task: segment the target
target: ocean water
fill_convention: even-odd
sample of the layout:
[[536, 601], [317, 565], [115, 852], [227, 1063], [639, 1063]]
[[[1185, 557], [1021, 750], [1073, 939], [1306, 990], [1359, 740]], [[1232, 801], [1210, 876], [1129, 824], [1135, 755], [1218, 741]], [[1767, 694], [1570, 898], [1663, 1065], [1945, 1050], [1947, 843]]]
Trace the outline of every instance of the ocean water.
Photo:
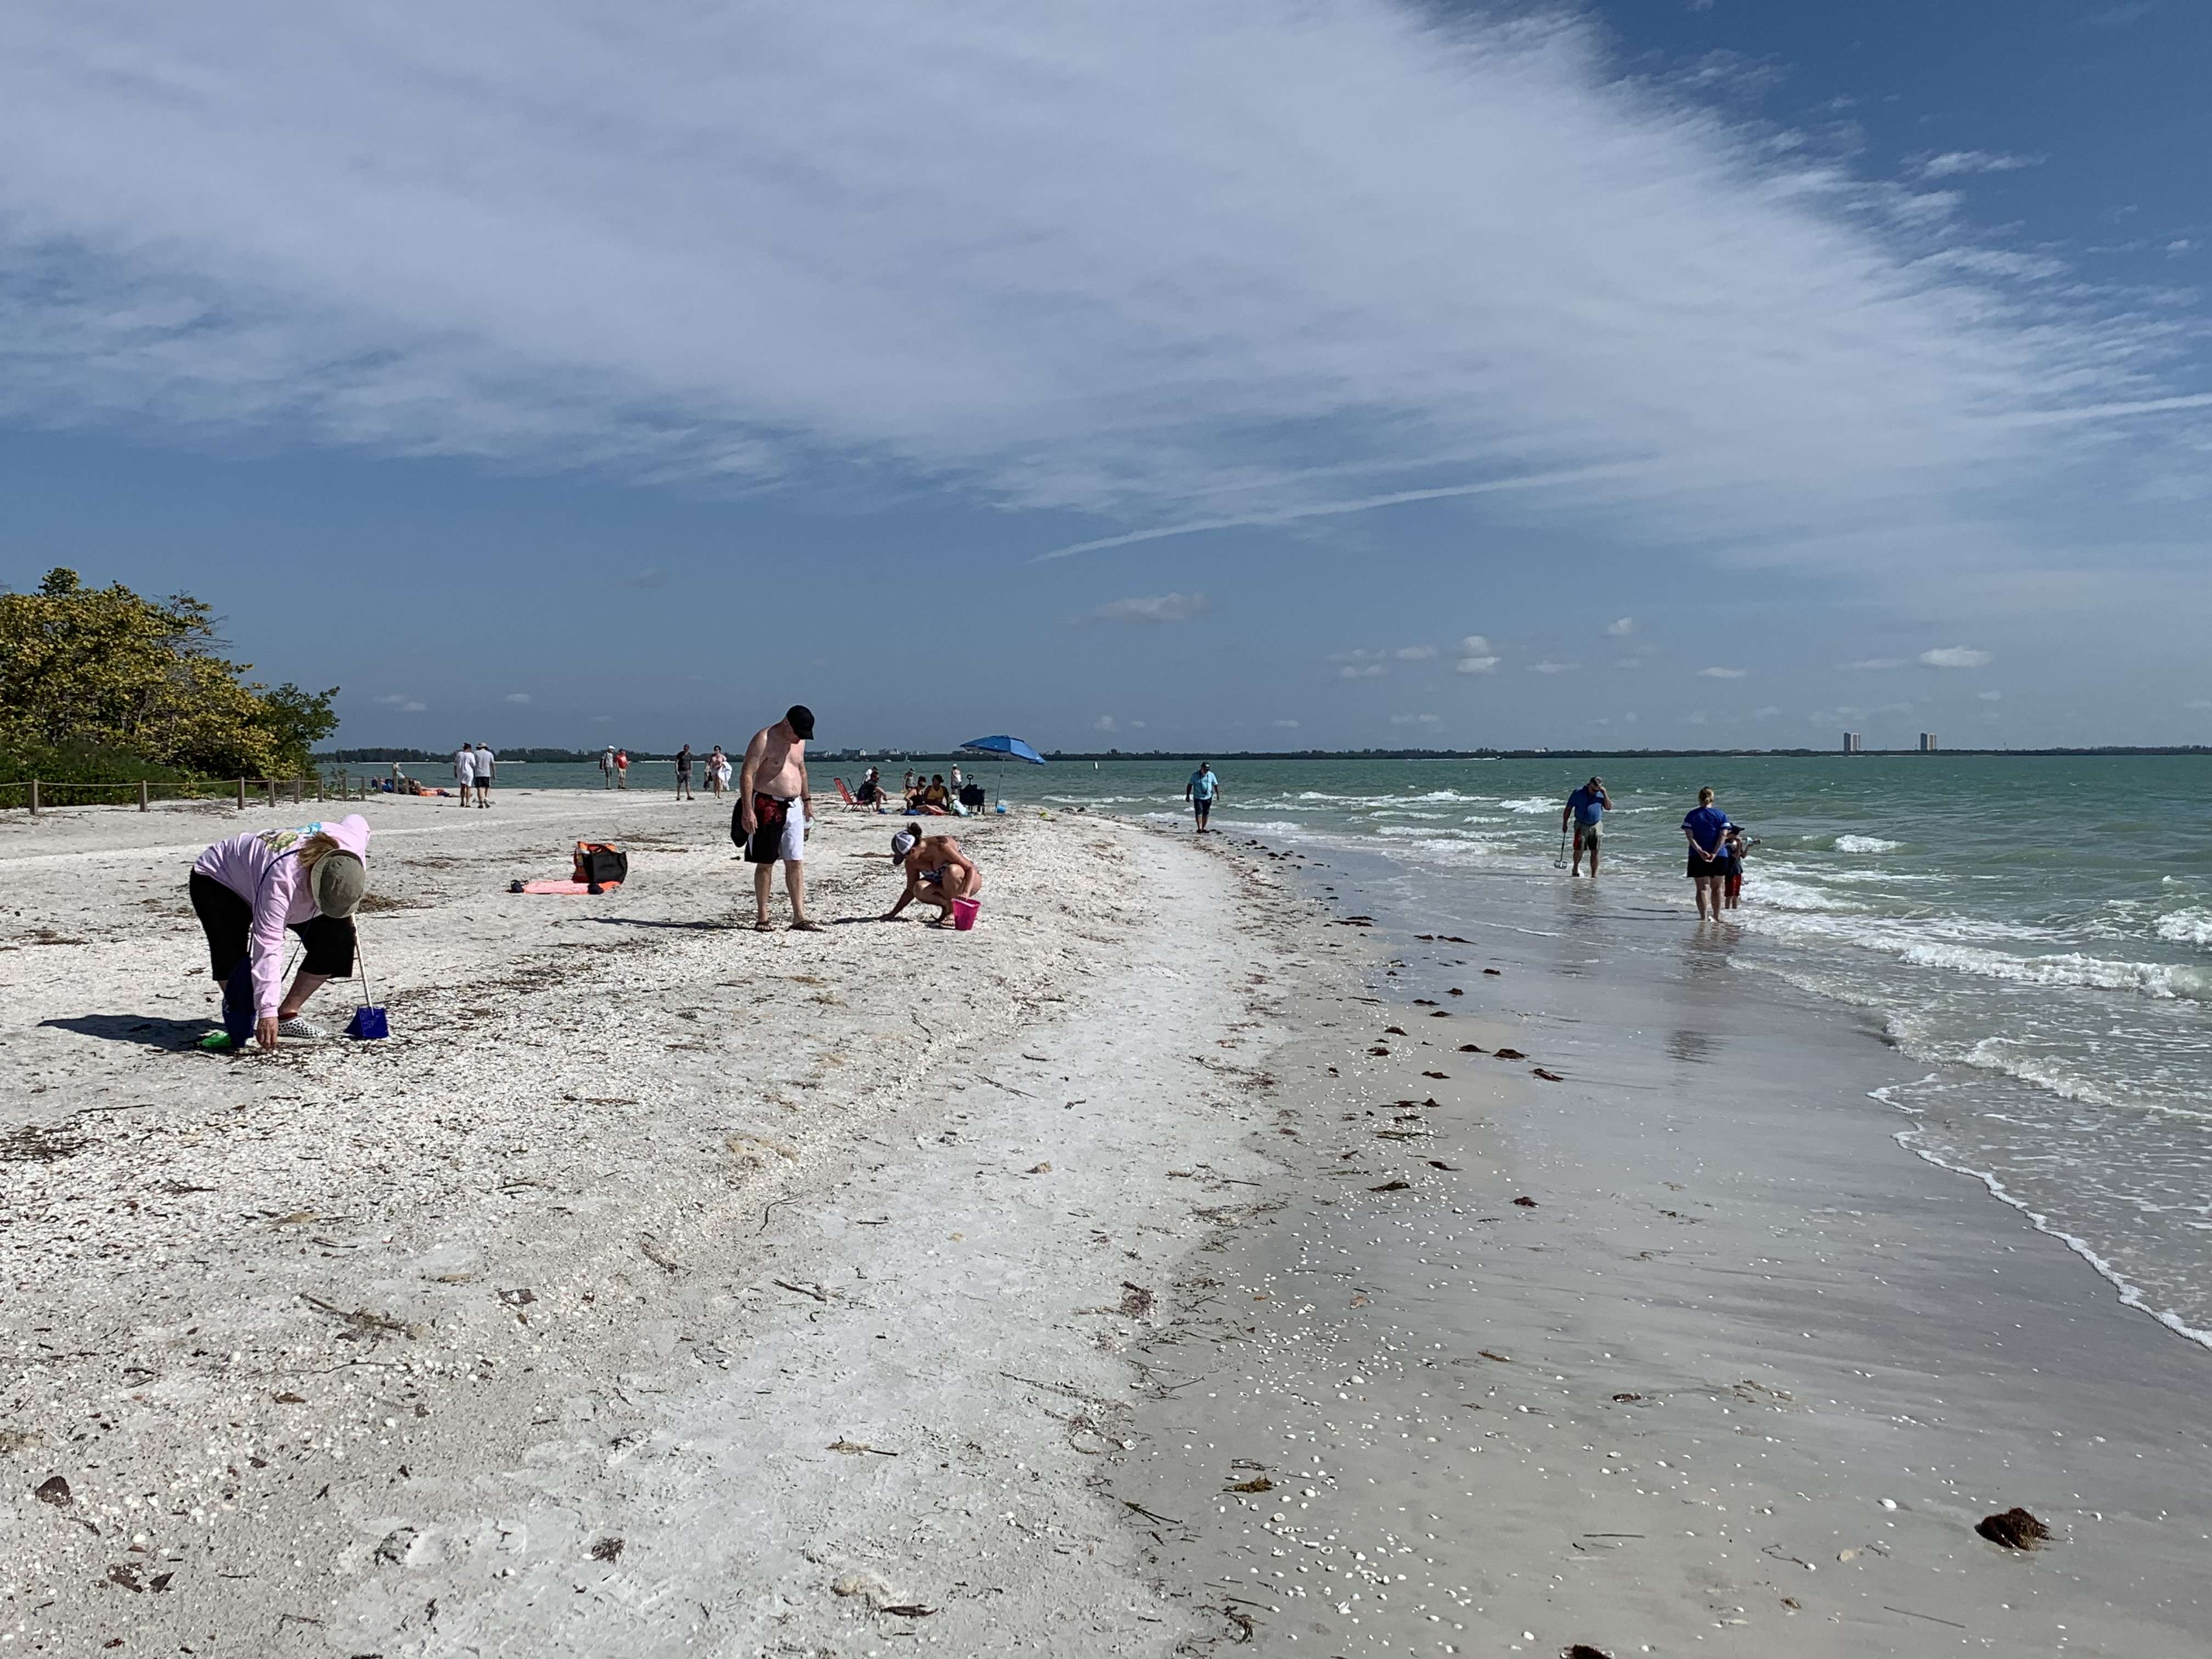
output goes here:
[[[1558, 869], [1559, 807], [1589, 763], [1328, 761], [1224, 764], [1216, 829], [1302, 851], [1392, 888], [1405, 915], [1428, 904], [1525, 935], [1564, 933], [1620, 958], [1674, 951], [1695, 930], [1679, 822], [1703, 783], [1756, 836], [1741, 908], [1720, 928], [1730, 997], [1756, 1002], [1778, 981], [1877, 1018], [1895, 1048], [1894, 1079], [1875, 1095], [1897, 1113], [1899, 1149], [1984, 1183], [2109, 1279], [2124, 1299], [2185, 1338], [2212, 1346], [2212, 760], [2195, 757], [1956, 757], [1939, 756], [1610, 762], [1601, 765], [1617, 808], [1608, 819], [1604, 877], [1595, 891]], [[1184, 823], [1184, 765], [1071, 763], [1002, 777], [1012, 799]]]

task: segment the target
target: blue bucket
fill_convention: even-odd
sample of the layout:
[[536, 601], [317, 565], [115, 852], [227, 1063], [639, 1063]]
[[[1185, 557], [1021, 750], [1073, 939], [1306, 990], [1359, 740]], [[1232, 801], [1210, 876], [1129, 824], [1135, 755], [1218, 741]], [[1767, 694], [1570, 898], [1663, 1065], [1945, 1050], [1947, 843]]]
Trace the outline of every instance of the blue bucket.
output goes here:
[[363, 1040], [386, 1039], [390, 1036], [386, 1010], [383, 1007], [362, 1006], [357, 1007], [345, 1030], [347, 1036]]

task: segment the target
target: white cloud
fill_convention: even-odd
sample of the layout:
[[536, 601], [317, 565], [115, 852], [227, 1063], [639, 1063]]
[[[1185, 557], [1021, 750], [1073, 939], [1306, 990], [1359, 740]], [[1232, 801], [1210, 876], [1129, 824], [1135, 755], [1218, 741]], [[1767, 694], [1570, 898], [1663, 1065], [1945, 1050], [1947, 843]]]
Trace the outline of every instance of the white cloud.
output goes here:
[[1494, 671], [1501, 659], [1496, 654], [1463, 656], [1455, 665], [1455, 672], [1462, 674], [1489, 673]]
[[1970, 174], [2015, 171], [2039, 165], [2045, 158], [1970, 149], [1947, 151], [1918, 158], [1911, 164], [1915, 175], [1923, 179], [1930, 180]]
[[1875, 657], [1862, 659], [1843, 665], [1845, 669], [1852, 671], [1881, 671], [1897, 668], [1904, 665], [1903, 659]]
[[1390, 717], [1392, 725], [1436, 724], [1439, 722], [1441, 717], [1434, 714], [1395, 714]]
[[1118, 623], [1148, 625], [1186, 623], [1202, 614], [1210, 607], [1210, 600], [1205, 593], [1172, 592], [1158, 596], [1130, 598], [1110, 602], [1075, 619], [1079, 624]]
[[1709, 723], [1710, 716], [1707, 711], [1698, 710], [1689, 715], [1689, 723], [1693, 726], [1702, 726]]
[[405, 694], [387, 694], [374, 699], [376, 702], [402, 713], [418, 713], [428, 712], [428, 704]]
[[532, 694], [522, 692], [513, 692], [506, 695], [503, 700], [509, 704], [528, 704], [532, 701]]
[[1093, 723], [1093, 729], [1100, 732], [1111, 733], [1118, 730], [1118, 725], [1115, 717], [1109, 714], [1101, 714]]
[[1948, 647], [1932, 649], [1921, 653], [1918, 659], [1923, 665], [1941, 669], [1972, 669], [1985, 665], [1993, 660], [1992, 654], [1984, 650], [1962, 647]]
[[1349, 680], [1380, 677], [1389, 672], [1382, 665], [1370, 663], [1363, 665], [1347, 664], [1339, 669], [1339, 678]]
[[2212, 699], [2197, 698], [2187, 701], [2183, 706], [2185, 709], [2195, 711], [2212, 709]]
[[1778, 716], [1781, 711], [1778, 706], [1768, 705], [1753, 709], [1753, 719], [1767, 719]]
[[1698, 677], [1718, 679], [1738, 679], [1745, 677], [1747, 671], [1741, 668], [1715, 666], [1707, 666], [1698, 671]]
[[1613, 664], [1613, 668], [1623, 670], [1631, 670], [1638, 669], [1644, 665], [1644, 659], [1640, 656], [1631, 656], [1619, 659]]
[[1431, 646], [1409, 646], [1397, 649], [1393, 654], [1397, 659], [1407, 661], [1425, 660], [1435, 658], [1438, 653], [1437, 648]]
[[1529, 665], [1528, 672], [1546, 675], [1553, 675], [1569, 671], [1576, 665], [1549, 659], [1546, 659]]
[[1994, 702], [2002, 700], [2003, 694], [1997, 690], [1983, 690], [1976, 692], [1976, 696], [1978, 700], [1988, 702]]
[[[1790, 556], [1864, 568], [1852, 536], [1808, 542], [1805, 525], [1942, 522], [1966, 476], [2041, 478], [2072, 428], [2017, 425], [2081, 401], [2156, 400], [2130, 352], [2151, 335], [2089, 295], [2013, 307], [1991, 275], [1922, 263], [1957, 241], [1945, 197], [1869, 180], [1609, 62], [1600, 24], [1564, 15], [1486, 19], [1373, 0], [1194, 6], [1168, 0], [957, 0], [633, 9], [618, 30], [572, 0], [527, 12], [406, 0], [355, 9], [224, 0], [200, 8], [16, 5], [0, 20], [0, 410], [42, 422], [282, 433], [398, 453], [605, 466], [639, 478], [812, 479], [826, 459], [951, 483], [990, 503], [1086, 511], [1125, 531], [1085, 544], [1471, 496], [1526, 515], [1621, 515], [1654, 538], [1778, 538]], [[1355, 494], [1307, 460], [1322, 425], [1334, 450], [1373, 477]], [[2019, 161], [1960, 150], [1920, 161], [1931, 178]]]
[[1480, 635], [1471, 635], [1462, 638], [1456, 648], [1460, 654], [1475, 656], [1492, 654], [1493, 648], [1486, 637]]
[[648, 589], [659, 588], [666, 586], [669, 579], [667, 571], [662, 567], [650, 566], [641, 569], [623, 579], [625, 585], [638, 588]]
[[1625, 637], [1635, 632], [1636, 623], [1632, 617], [1621, 617], [1608, 623], [1604, 631], [1610, 637]]
[[1295, 719], [1278, 719], [1272, 723], [1277, 727], [1285, 729], [1298, 729], [1301, 723]]

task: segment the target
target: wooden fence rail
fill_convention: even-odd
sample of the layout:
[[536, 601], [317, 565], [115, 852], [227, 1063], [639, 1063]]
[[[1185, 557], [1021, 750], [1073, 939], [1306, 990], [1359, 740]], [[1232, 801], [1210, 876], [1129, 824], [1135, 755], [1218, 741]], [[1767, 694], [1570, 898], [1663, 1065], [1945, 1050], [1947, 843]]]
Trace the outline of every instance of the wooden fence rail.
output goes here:
[[[191, 798], [219, 789], [233, 793], [238, 810], [246, 809], [249, 789], [273, 807], [287, 796], [293, 804], [303, 804], [310, 789], [318, 802], [329, 799], [331, 785], [320, 776], [285, 779], [239, 779], [227, 782], [163, 783], [134, 781], [107, 783], [61, 782], [32, 780], [0, 783], [0, 797], [6, 792], [23, 792], [28, 812], [36, 817], [45, 805], [60, 804], [48, 798], [58, 792], [106, 792], [126, 795], [135, 791], [138, 810], [149, 811], [152, 792], [176, 792]], [[346, 775], [340, 774], [336, 784], [339, 799], [349, 798]]]

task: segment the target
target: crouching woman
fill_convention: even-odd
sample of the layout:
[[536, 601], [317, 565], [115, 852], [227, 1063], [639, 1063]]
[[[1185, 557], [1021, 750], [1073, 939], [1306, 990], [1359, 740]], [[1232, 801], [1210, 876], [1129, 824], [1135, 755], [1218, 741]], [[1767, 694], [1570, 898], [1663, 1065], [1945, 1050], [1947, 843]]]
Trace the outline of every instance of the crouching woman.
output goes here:
[[908, 905], [917, 902], [938, 907], [937, 925], [942, 925], [950, 916], [956, 900], [979, 897], [982, 888], [981, 872], [962, 850], [957, 841], [949, 836], [924, 836], [918, 823], [911, 823], [892, 839], [892, 862], [906, 874], [906, 888], [883, 921], [896, 920]]
[[[223, 985], [223, 1030], [202, 1040], [201, 1047], [216, 1051], [242, 1048], [249, 1036], [270, 1050], [284, 1037], [311, 1038], [330, 1035], [301, 1018], [304, 1005], [327, 980], [352, 973], [356, 945], [354, 915], [365, 893], [365, 858], [371, 831], [365, 818], [354, 814], [339, 822], [238, 835], [208, 848], [194, 863], [189, 885], [191, 901], [206, 936], [213, 976]], [[297, 933], [305, 947], [304, 959], [288, 991], [281, 985], [287, 929]]]

